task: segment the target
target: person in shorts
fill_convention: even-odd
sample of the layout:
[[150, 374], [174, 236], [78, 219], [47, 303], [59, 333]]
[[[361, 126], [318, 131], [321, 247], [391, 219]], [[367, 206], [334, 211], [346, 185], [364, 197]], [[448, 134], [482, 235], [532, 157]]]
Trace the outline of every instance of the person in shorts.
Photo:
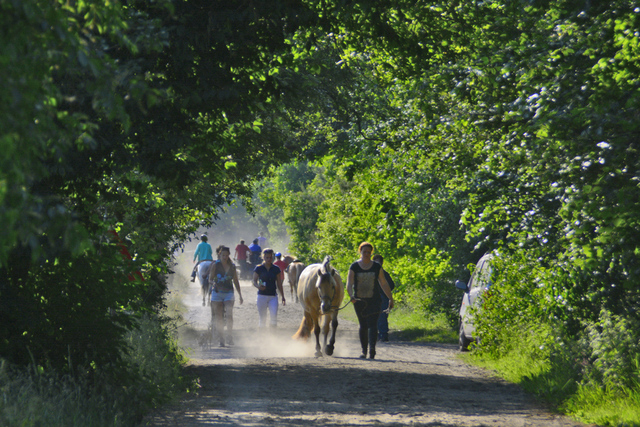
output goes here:
[[[209, 274], [211, 290], [211, 311], [216, 333], [221, 347], [225, 347], [225, 340], [228, 345], [233, 345], [233, 338], [232, 334], [233, 326], [233, 309], [235, 301], [234, 286], [239, 298], [239, 303], [242, 304], [243, 300], [239, 283], [236, 266], [231, 262], [230, 255], [230, 248], [222, 246], [219, 252], [220, 259], [212, 266]], [[226, 322], [227, 333], [225, 337], [224, 328]]]

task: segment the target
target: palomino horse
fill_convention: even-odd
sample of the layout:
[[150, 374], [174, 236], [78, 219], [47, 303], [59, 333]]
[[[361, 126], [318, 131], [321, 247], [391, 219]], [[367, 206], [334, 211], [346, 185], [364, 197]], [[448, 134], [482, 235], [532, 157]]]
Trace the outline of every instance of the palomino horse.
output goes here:
[[296, 302], [299, 302], [297, 290], [300, 276], [302, 272], [305, 268], [305, 264], [297, 260], [289, 255], [287, 255], [284, 259], [291, 258], [287, 271], [287, 276], [291, 289], [292, 300], [295, 298]]
[[[328, 356], [333, 354], [338, 322], [338, 310], [344, 297], [343, 283], [339, 274], [330, 264], [331, 257], [326, 256], [322, 264], [312, 264], [305, 268], [299, 279], [298, 294], [299, 300], [304, 310], [304, 316], [297, 332], [293, 335], [293, 339], [308, 339], [312, 326], [316, 337], [316, 357], [322, 356], [319, 338], [321, 328], [320, 321], [322, 317], [322, 331], [324, 335], [324, 351]], [[332, 333], [328, 346], [327, 341], [330, 325], [332, 329]]]

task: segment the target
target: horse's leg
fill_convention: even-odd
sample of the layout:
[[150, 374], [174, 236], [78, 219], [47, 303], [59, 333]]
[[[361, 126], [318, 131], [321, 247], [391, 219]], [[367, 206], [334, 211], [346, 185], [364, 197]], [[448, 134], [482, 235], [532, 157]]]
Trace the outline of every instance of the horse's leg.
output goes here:
[[319, 339], [321, 328], [319, 324], [319, 320], [316, 316], [316, 318], [314, 318], [314, 331], [316, 339], [316, 351], [315, 356], [317, 357], [321, 357], [322, 353], [320, 344]]
[[299, 280], [301, 272], [300, 269], [299, 271], [300, 267], [297, 263], [292, 272], [292, 287], [294, 294], [296, 303], [298, 303], [299, 302], [298, 291]]
[[322, 315], [322, 327], [323, 341], [323, 345], [322, 347], [326, 354], [330, 355], [330, 353], [327, 347], [327, 339], [329, 331], [329, 324], [328, 315]]
[[[331, 337], [329, 343], [325, 348], [325, 353], [328, 355], [333, 355], [334, 347], [336, 339], [336, 333], [338, 325], [338, 311], [333, 311], [331, 318], [331, 326], [332, 332]], [[326, 333], [325, 335], [325, 343], [326, 341]], [[328, 324], [326, 328], [328, 329]]]
[[211, 296], [211, 287], [209, 283], [209, 275], [204, 275], [203, 278], [202, 292], [203, 296], [203, 306], [208, 305], [210, 305], [211, 301], [210, 302]]

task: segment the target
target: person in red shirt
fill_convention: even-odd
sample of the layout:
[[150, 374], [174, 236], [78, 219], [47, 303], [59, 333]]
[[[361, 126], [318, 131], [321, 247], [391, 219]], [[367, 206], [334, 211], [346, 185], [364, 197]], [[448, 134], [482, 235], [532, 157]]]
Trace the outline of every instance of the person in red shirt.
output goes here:
[[248, 278], [250, 272], [248, 271], [247, 262], [247, 255], [250, 251], [249, 247], [246, 245], [244, 240], [240, 240], [240, 243], [236, 246], [235, 250], [234, 259], [237, 260], [240, 268], [240, 275], [244, 278]]
[[279, 251], [275, 254], [276, 260], [273, 264], [279, 267], [281, 272], [280, 275], [281, 280], [284, 281], [285, 273], [285, 271], [288, 267], [289, 263], [285, 257], [285, 260], [282, 260], [282, 255]]

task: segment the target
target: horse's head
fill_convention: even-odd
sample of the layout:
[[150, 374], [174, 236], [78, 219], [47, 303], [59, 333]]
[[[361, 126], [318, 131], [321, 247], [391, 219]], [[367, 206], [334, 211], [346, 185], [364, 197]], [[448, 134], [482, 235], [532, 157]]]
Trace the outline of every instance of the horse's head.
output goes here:
[[323, 314], [329, 313], [331, 311], [334, 298], [336, 294], [336, 283], [334, 277], [336, 270], [329, 265], [330, 257], [327, 256], [324, 261], [322, 267], [317, 272], [316, 287], [321, 303], [320, 309]]

